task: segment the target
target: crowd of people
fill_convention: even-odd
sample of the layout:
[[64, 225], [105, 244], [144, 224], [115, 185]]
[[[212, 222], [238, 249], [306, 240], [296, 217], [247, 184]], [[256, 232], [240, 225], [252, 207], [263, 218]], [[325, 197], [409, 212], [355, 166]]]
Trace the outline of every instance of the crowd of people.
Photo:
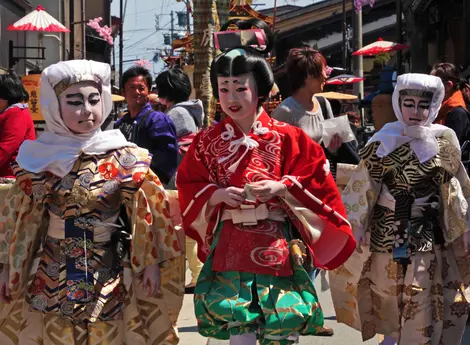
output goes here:
[[[332, 336], [335, 332], [324, 325], [324, 315], [313, 283], [317, 273], [328, 271], [337, 320], [361, 332], [364, 342], [380, 333], [384, 338], [381, 345], [460, 345], [469, 312], [470, 256], [470, 181], [463, 157], [470, 134], [470, 120], [467, 108], [469, 88], [451, 63], [437, 63], [430, 74], [400, 74], [394, 87], [380, 93], [371, 101], [372, 115], [377, 132], [366, 142], [359, 138], [360, 117], [349, 112], [347, 129], [334, 119], [338, 114], [326, 98], [314, 96], [322, 91], [328, 74], [325, 56], [309, 47], [291, 49], [286, 65], [291, 94], [269, 115], [263, 107], [275, 86], [273, 72], [265, 57], [272, 45], [269, 29], [262, 26], [266, 33], [262, 44], [240, 45], [226, 49], [214, 59], [210, 71], [213, 94], [226, 116], [212, 126], [203, 129], [205, 115], [201, 100], [190, 99], [192, 88], [189, 77], [177, 67], [159, 73], [155, 82], [160, 112], [149, 102], [153, 81], [148, 69], [135, 66], [123, 73], [122, 88], [129, 110], [109, 130], [101, 130], [111, 112], [111, 70], [108, 64], [83, 60], [60, 62], [43, 70], [41, 78], [41, 108], [48, 130], [37, 138], [27, 106], [28, 95], [16, 74], [0, 76], [0, 304], [0, 339], [3, 345], [54, 344], [178, 344], [178, 317], [185, 293], [194, 293], [194, 308], [199, 333], [206, 337], [230, 340], [230, 345], [286, 345], [296, 343], [301, 335]], [[234, 21], [243, 30], [261, 26], [259, 21]], [[193, 276], [185, 287], [186, 257]], [[325, 134], [325, 122], [337, 123], [332, 134]]]

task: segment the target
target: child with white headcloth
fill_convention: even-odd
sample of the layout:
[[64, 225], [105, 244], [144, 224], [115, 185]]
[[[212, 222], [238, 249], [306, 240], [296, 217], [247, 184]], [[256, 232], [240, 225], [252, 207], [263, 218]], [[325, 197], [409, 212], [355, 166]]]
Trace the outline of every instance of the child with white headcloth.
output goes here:
[[[180, 248], [170, 219], [167, 196], [158, 178], [149, 168], [151, 158], [146, 150], [137, 147], [125, 139], [119, 130], [101, 132], [100, 127], [111, 112], [110, 65], [91, 61], [74, 60], [55, 64], [44, 70], [41, 79], [41, 108], [48, 130], [36, 141], [26, 141], [21, 147], [16, 162], [12, 165], [17, 180], [0, 209], [0, 299], [3, 303], [0, 319], [0, 341], [3, 345], [18, 344], [62, 344], [66, 345], [91, 344], [152, 344], [165, 337], [172, 326], [163, 299], [154, 298], [160, 294], [160, 266], [180, 255]], [[129, 220], [121, 226], [117, 218]]]
[[361, 162], [341, 195], [357, 242], [357, 250], [346, 263], [330, 274], [330, 284], [338, 322], [345, 323], [361, 332], [364, 342], [378, 334], [385, 334], [384, 345], [399, 344], [460, 345], [468, 311], [468, 285], [470, 281], [470, 237], [468, 217], [469, 179], [461, 163], [459, 144], [455, 133], [447, 127], [432, 124], [437, 115], [444, 96], [444, 88], [440, 78], [419, 74], [399, 75], [393, 95], [393, 105], [398, 121], [387, 124], [373, 136], [361, 153]]

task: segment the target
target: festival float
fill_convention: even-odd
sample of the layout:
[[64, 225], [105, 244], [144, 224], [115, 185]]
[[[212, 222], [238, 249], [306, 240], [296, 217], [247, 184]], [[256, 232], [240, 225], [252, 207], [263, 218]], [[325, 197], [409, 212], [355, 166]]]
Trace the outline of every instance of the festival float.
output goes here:
[[[194, 54], [194, 34], [187, 33], [185, 37], [173, 40], [171, 46], [171, 50], [163, 51], [160, 56], [161, 58], [169, 68], [177, 66], [183, 69], [188, 75], [193, 85], [193, 79], [195, 67]], [[263, 21], [273, 28], [275, 21], [274, 17], [264, 15], [256, 11], [252, 6], [252, 0], [231, 0], [230, 5], [229, 20], [237, 19], [244, 20], [255, 18]], [[281, 95], [278, 96], [279, 91], [276, 86], [272, 92], [269, 100], [264, 105], [267, 112], [271, 113], [282, 101]], [[215, 120], [219, 120], [225, 117], [218, 102], [214, 115], [209, 112], [209, 124]], [[275, 56], [270, 56], [266, 59], [273, 65], [275, 61]], [[193, 9], [187, 1], [188, 11], [193, 16]], [[196, 98], [194, 86], [191, 98]], [[217, 30], [223, 23], [218, 22]], [[211, 39], [209, 36], [207, 39]]]

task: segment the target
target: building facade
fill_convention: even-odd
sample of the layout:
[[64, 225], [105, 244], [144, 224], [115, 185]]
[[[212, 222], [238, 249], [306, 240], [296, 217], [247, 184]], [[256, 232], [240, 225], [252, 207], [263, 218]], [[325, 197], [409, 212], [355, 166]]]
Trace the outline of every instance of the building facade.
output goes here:
[[444, 61], [453, 63], [464, 71], [470, 67], [470, 0], [403, 0], [403, 10], [405, 17], [405, 29], [406, 35], [411, 46], [409, 53], [409, 57], [413, 72], [429, 72], [433, 64], [438, 61]]
[[[101, 38], [97, 32], [86, 25], [89, 20], [100, 17], [104, 20], [100, 24], [101, 26], [106, 25], [111, 28], [111, 0], [77, 0], [73, 1], [73, 10], [71, 6], [71, 0], [62, 0], [65, 5], [64, 21], [67, 27], [71, 30], [70, 34], [66, 35], [65, 41], [66, 53], [69, 59], [87, 59], [110, 63], [110, 59], [112, 48], [106, 41]], [[73, 42], [73, 47], [70, 46]]]
[[[345, 24], [348, 33], [346, 42], [343, 42], [343, 0], [326, 0], [304, 7], [285, 12], [277, 16], [275, 27], [277, 34], [275, 46], [276, 64], [274, 69], [276, 81], [284, 98], [289, 96], [288, 82], [284, 64], [290, 49], [308, 45], [320, 51], [327, 59], [329, 67], [342, 67], [349, 71], [353, 70], [351, 55], [354, 50], [353, 43], [353, 14], [352, 1], [346, 1], [346, 9]], [[376, 41], [380, 38], [391, 41], [395, 41], [397, 20], [396, 11], [396, 0], [382, 0], [376, 2], [373, 8], [364, 5], [362, 12], [362, 26], [363, 46]], [[374, 88], [379, 81], [379, 76], [375, 69], [375, 57], [364, 57], [364, 75], [366, 79], [365, 87]], [[343, 61], [343, 50], [347, 50], [346, 61]]]
[[[9, 66], [9, 41], [12, 40], [16, 46], [26, 46], [26, 36], [25, 32], [9, 31], [6, 28], [15, 22], [31, 11], [31, 6], [30, 2], [23, 0], [0, 0], [0, 73], [7, 71]], [[20, 74], [24, 74], [26, 70], [26, 65], [24, 60], [18, 63], [15, 67], [15, 71]], [[25, 49], [19, 49], [14, 52], [18, 56], [26, 54]]]
[[[40, 71], [49, 66], [62, 60], [75, 59], [88, 59], [110, 63], [112, 48], [97, 32], [86, 25], [89, 20], [99, 17], [103, 18], [101, 25], [111, 26], [111, 0], [0, 0], [0, 72], [7, 71], [9, 64], [9, 40], [13, 41], [15, 46], [24, 46], [31, 47], [31, 49], [14, 49], [14, 57], [37, 57], [39, 53], [36, 47], [45, 47], [45, 60], [22, 59], [14, 66], [14, 70], [20, 75], [27, 74], [31, 71]], [[47, 13], [70, 29], [71, 33], [47, 33], [27, 32], [7, 31], [7, 27], [34, 10], [39, 5], [43, 6]]]
[[[45, 48], [45, 60], [26, 60], [26, 74], [31, 70], [41, 70], [52, 64], [56, 63], [64, 59], [63, 47], [65, 35], [60, 33], [43, 33], [39, 34], [34, 32], [26, 32], [26, 40], [27, 46], [33, 47], [40, 46]], [[64, 23], [64, 5], [62, 0], [30, 0], [32, 11], [39, 5], [43, 6], [47, 13], [62, 23]], [[31, 50], [28, 56], [38, 54]]]

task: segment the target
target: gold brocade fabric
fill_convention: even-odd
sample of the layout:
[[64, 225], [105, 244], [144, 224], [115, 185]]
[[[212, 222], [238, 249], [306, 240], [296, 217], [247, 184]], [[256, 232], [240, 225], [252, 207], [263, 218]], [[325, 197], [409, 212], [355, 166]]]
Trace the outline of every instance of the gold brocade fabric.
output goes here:
[[[439, 139], [440, 150], [437, 156], [426, 162], [420, 163], [408, 144], [402, 145], [386, 157], [380, 158], [375, 154], [380, 142], [376, 142], [366, 146], [361, 153], [362, 163], [367, 172], [368, 179], [363, 177], [354, 181], [344, 188], [342, 194], [346, 209], [351, 220], [358, 222], [363, 225], [366, 220], [364, 215], [368, 214], [368, 229], [371, 235], [371, 252], [388, 252], [408, 241], [411, 253], [418, 251], [431, 251], [438, 231], [442, 234], [440, 224], [436, 224], [434, 231], [431, 227], [422, 225], [422, 217], [416, 217], [409, 214], [413, 202], [417, 199], [423, 199], [435, 196], [439, 198], [441, 186], [449, 183], [460, 167], [459, 152], [446, 139]], [[370, 214], [360, 211], [369, 207], [369, 200], [372, 194], [378, 197], [380, 190], [382, 195], [370, 210]], [[407, 220], [411, 221], [409, 229]], [[359, 219], [355, 216], [360, 214]], [[357, 198], [359, 202], [354, 202]]]
[[[4, 305], [0, 313], [0, 341], [2, 345], [19, 344], [143, 344], [177, 344], [177, 331], [172, 331], [172, 323], [181, 306], [184, 287], [184, 282], [181, 278], [181, 248], [170, 217], [168, 198], [159, 180], [150, 170], [148, 152], [139, 148], [125, 148], [97, 156], [82, 155], [76, 162], [71, 172], [62, 179], [48, 173], [33, 174], [14, 166], [17, 180], [0, 206], [0, 263], [10, 264], [10, 288], [13, 300], [10, 304]], [[77, 219], [91, 225], [93, 221], [105, 222], [118, 212], [123, 203], [130, 221], [132, 238], [128, 263], [117, 277], [110, 276], [108, 266], [102, 258], [108, 242], [95, 242], [85, 247], [79, 246], [62, 250], [63, 242], [68, 245], [73, 242], [66, 231], [65, 239], [58, 239], [47, 236], [49, 212], [63, 219]], [[70, 268], [62, 263], [75, 255], [79, 258], [82, 253], [95, 280], [89, 288], [102, 290], [88, 301], [72, 303], [70, 298], [69, 279], [65, 272]], [[145, 267], [160, 263], [162, 274], [162, 297], [149, 299], [142, 285], [142, 275]], [[80, 261], [76, 261], [75, 269], [80, 270]], [[87, 229], [93, 231], [93, 225]]]
[[[392, 336], [401, 344], [459, 345], [464, 331], [468, 312], [470, 273], [470, 263], [465, 253], [462, 236], [467, 230], [468, 220], [469, 180], [460, 163], [459, 152], [445, 138], [438, 138], [440, 150], [437, 156], [421, 165], [407, 144], [388, 156], [380, 158], [375, 154], [379, 143], [373, 143], [367, 146], [362, 153], [362, 159], [342, 193], [343, 200], [356, 237], [365, 231], [366, 237], [370, 239], [370, 245], [357, 249], [344, 265], [330, 273], [330, 286], [338, 322], [344, 323], [362, 332], [363, 340], [371, 339], [377, 334]], [[418, 198], [432, 194], [440, 196], [440, 230], [443, 236], [442, 243], [435, 243], [435, 233], [428, 233], [426, 237], [427, 245], [421, 247], [423, 238], [416, 237], [418, 244], [410, 254], [411, 264], [405, 265], [393, 260], [392, 248], [401, 240], [394, 232], [398, 227], [396, 216], [402, 206], [396, 196], [409, 195]], [[412, 234], [408, 241], [415, 240]]]

